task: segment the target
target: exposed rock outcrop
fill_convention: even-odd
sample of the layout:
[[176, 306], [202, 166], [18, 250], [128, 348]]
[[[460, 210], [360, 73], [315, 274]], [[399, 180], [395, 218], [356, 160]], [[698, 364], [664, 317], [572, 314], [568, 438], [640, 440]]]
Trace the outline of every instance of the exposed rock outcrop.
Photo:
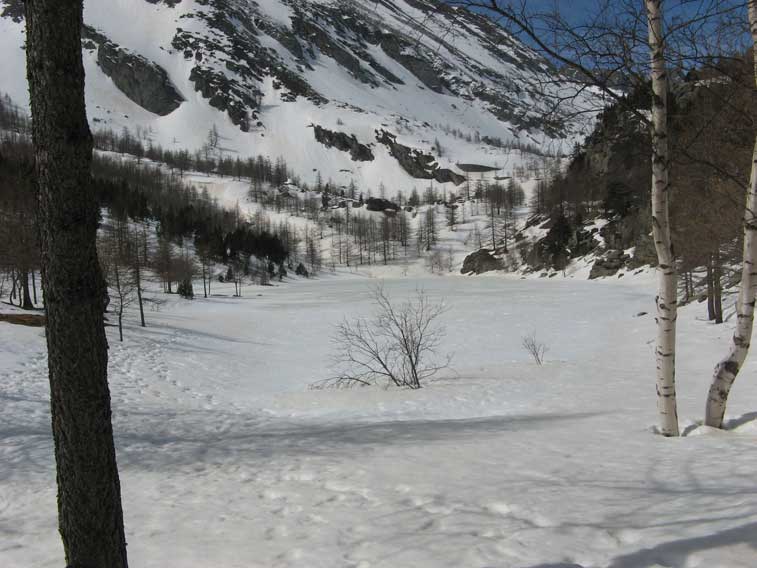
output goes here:
[[[249, 92], [240, 88], [224, 74], [218, 71], [200, 65], [193, 67], [189, 79], [195, 84], [195, 89], [208, 99], [208, 103], [219, 110], [227, 112], [232, 122], [245, 132], [250, 131], [250, 116], [248, 109], [253, 109], [257, 107], [256, 98]], [[252, 114], [253, 119], [257, 116]]]
[[386, 199], [371, 197], [366, 200], [366, 209], [370, 211], [385, 211], [390, 210], [397, 211], [401, 208], [398, 205]]
[[367, 145], [360, 143], [354, 135], [349, 135], [342, 132], [334, 131], [326, 129], [318, 125], [313, 125], [314, 133], [316, 140], [327, 147], [332, 148], [336, 148], [345, 152], [349, 152], [353, 161], [373, 161], [374, 157], [373, 153]]
[[601, 257], [596, 260], [589, 275], [589, 279], [593, 279], [612, 276], [616, 274], [621, 268], [625, 267], [631, 257], [620, 250], [609, 250]]
[[379, 35], [379, 43], [384, 52], [407, 69], [428, 88], [437, 93], [443, 93], [448, 89], [448, 85], [439, 69], [436, 68], [430, 60], [420, 57], [413, 49], [413, 44], [390, 33], [384, 33]]
[[502, 261], [497, 258], [487, 249], [481, 249], [469, 255], [464, 259], [461, 271], [462, 274], [482, 274], [488, 272], [505, 269]]
[[0, 3], [2, 10], [0, 10], [0, 17], [7, 17], [18, 23], [24, 21], [24, 5], [23, 0], [2, 0]]
[[102, 70], [127, 97], [146, 110], [162, 116], [169, 114], [178, 108], [185, 100], [175, 87], [163, 68], [142, 56], [125, 49], [112, 42], [103, 33], [88, 25], [83, 25], [82, 30], [82, 44], [84, 49], [97, 50], [97, 64]]
[[456, 185], [462, 184], [466, 179], [464, 176], [446, 168], [438, 168], [434, 170], [433, 175], [434, 178], [437, 182], [442, 183], [450, 182]]
[[403, 169], [413, 177], [421, 179], [434, 179], [440, 183], [449, 182], [459, 185], [465, 181], [465, 177], [447, 169], [439, 168], [433, 155], [423, 153], [418, 149], [403, 145], [396, 141], [396, 136], [382, 129], [376, 131], [376, 138], [379, 143], [384, 144]]
[[184, 99], [171, 82], [166, 72], [163, 68], [141, 56], [121, 48], [111, 41], [106, 41], [99, 44], [97, 62], [103, 71], [127, 97], [142, 107], [149, 111], [162, 116], [168, 115], [179, 107]]

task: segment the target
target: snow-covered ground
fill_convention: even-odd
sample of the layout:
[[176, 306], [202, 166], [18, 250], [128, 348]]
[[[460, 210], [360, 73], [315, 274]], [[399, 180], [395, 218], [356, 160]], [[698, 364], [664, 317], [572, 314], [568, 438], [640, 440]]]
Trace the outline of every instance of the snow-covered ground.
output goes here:
[[[753, 568], [757, 563], [756, 430], [750, 422], [729, 432], [706, 432], [701, 427], [685, 438], [667, 440], [650, 432], [655, 420], [653, 317], [653, 291], [648, 283], [594, 282], [566, 279], [520, 279], [504, 276], [399, 278], [386, 280], [388, 293], [401, 300], [420, 286], [449, 305], [444, 352], [454, 353], [454, 369], [421, 391], [371, 389], [309, 391], [308, 384], [327, 376], [332, 328], [343, 317], [369, 314], [371, 278], [325, 275], [319, 279], [290, 281], [275, 287], [247, 287], [243, 298], [221, 296], [189, 302], [173, 299], [148, 316], [148, 329], [135, 327], [131, 316], [123, 345], [111, 329], [111, 387], [131, 565], [139, 568], [324, 567], [394, 568], [617, 567]], [[61, 567], [62, 551], [56, 528], [55, 483], [42, 330], [0, 324], [0, 567]], [[692, 306], [682, 312], [679, 364], [680, 413], [686, 425], [701, 416], [709, 371], [726, 344], [730, 327], [699, 322], [701, 306]], [[729, 415], [742, 416], [757, 408], [756, 368], [750, 363], [737, 382]], [[550, 347], [544, 367], [535, 366], [521, 346], [521, 337], [533, 331]]]

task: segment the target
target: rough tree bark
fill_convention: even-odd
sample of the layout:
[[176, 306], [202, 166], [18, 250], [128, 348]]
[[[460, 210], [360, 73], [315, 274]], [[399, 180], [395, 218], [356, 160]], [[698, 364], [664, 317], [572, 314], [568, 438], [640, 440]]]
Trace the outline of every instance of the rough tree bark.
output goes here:
[[102, 315], [104, 286], [96, 251], [96, 234], [99, 212], [91, 182], [92, 139], [86, 117], [84, 97], [84, 72], [81, 53], [82, 0], [26, 0], [27, 62], [38, 185], [39, 216], [42, 257], [42, 280], [47, 316], [46, 335], [47, 339], [52, 421], [57, 471], [59, 526], [67, 564], [77, 568], [127, 568], [127, 560], [119, 482], [112, 432], [110, 398], [107, 380], [107, 343]]
[[645, 0], [648, 25], [653, 94], [652, 109], [652, 214], [653, 234], [658, 260], [657, 274], [658, 288], [656, 301], [657, 313], [656, 363], [657, 369], [656, 386], [661, 435], [669, 436], [679, 436], [675, 380], [676, 325], [677, 317], [677, 280], [675, 258], [673, 253], [669, 219], [670, 173], [670, 162], [668, 152], [668, 83], [662, 15], [662, 0]]
[[[748, 190], [744, 215], [744, 234], [742, 272], [737, 307], [737, 321], [728, 354], [716, 365], [706, 404], [705, 424], [715, 428], [721, 428], [731, 387], [747, 357], [752, 337], [757, 286], [757, 138], [754, 147], [750, 182]], [[757, 48], [757, 0], [750, 0], [748, 6], [749, 22], [753, 44]], [[754, 69], [755, 81], [757, 84], [757, 57]]]

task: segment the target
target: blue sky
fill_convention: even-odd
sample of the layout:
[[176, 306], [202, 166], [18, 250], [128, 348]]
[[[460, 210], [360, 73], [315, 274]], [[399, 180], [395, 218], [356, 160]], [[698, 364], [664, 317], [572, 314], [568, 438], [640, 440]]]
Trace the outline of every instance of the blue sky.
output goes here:
[[[665, 18], [669, 25], [677, 21], [686, 20], [695, 16], [712, 12], [714, 5], [727, 6], [731, 8], [729, 15], [739, 27], [729, 27], [730, 32], [724, 36], [720, 36], [719, 41], [728, 43], [730, 48], [740, 50], [751, 44], [748, 32], [746, 6], [746, 0], [666, 0], [662, 3], [665, 10]], [[546, 11], [558, 7], [565, 18], [579, 26], [590, 21], [593, 15], [597, 13], [600, 6], [608, 6], [608, 0], [527, 0], [528, 10], [533, 12]], [[709, 30], [715, 28], [706, 26], [697, 30], [702, 40], [699, 44], [707, 44], [712, 36]], [[632, 0], [637, 4], [632, 4], [643, 14], [643, 0]], [[622, 6], [623, 2], [617, 2], [609, 1], [609, 7]], [[520, 5], [520, 0], [512, 0], [513, 4]], [[509, 4], [508, 0], [501, 0], [502, 5]], [[531, 43], [526, 37], [520, 36], [525, 42]]]
[[[605, 4], [606, 0], [528, 0], [527, 4], [529, 8], [535, 10], [552, 8], [556, 5], [560, 8], [564, 15], [569, 16], [574, 16], [576, 20], [580, 20], [587, 16], [601, 4]], [[692, 14], [703, 8], [712, 5], [714, 0], [669, 0], [663, 3], [668, 11], [678, 14]], [[746, 0], [723, 0], [730, 5], [735, 6], [744, 5]], [[641, 8], [643, 5], [643, 0], [636, 0]], [[507, 0], [502, 0], [502, 4], [508, 4]], [[519, 4], [519, 0], [515, 0], [514, 3]]]

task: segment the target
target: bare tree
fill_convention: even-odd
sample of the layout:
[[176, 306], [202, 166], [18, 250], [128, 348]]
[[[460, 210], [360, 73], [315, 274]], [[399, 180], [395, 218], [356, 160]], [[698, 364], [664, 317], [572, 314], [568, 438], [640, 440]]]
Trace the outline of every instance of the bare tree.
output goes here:
[[133, 268], [132, 250], [127, 222], [123, 220], [117, 220], [107, 227], [101, 240], [98, 252], [104, 276], [107, 282], [114, 311], [116, 315], [120, 341], [123, 341], [123, 317], [126, 309], [140, 297], [138, 290], [139, 286], [137, 276]]
[[541, 366], [544, 362], [544, 358], [548, 350], [546, 344], [538, 340], [535, 332], [533, 332], [526, 336], [522, 337], [522, 346], [533, 359], [537, 365]]
[[442, 363], [434, 360], [445, 332], [439, 321], [446, 309], [443, 303], [434, 303], [423, 290], [418, 290], [414, 299], [398, 305], [393, 303], [383, 287], [379, 285], [372, 292], [377, 309], [372, 319], [345, 320], [339, 325], [333, 342], [336, 349], [335, 361], [336, 377], [319, 384], [341, 387], [355, 385], [369, 385], [379, 383], [417, 389], [443, 369], [448, 368], [450, 361], [449, 355]]
[[140, 323], [141, 327], [146, 327], [144, 311], [144, 303], [142, 282], [143, 278], [143, 271], [149, 260], [147, 238], [147, 229], [145, 224], [143, 223], [133, 229], [128, 231], [128, 239], [127, 243], [128, 251], [127, 255], [132, 272], [140, 317]]
[[445, 269], [445, 259], [441, 250], [434, 250], [426, 255], [426, 267], [432, 274], [437, 273], [443, 273]]

